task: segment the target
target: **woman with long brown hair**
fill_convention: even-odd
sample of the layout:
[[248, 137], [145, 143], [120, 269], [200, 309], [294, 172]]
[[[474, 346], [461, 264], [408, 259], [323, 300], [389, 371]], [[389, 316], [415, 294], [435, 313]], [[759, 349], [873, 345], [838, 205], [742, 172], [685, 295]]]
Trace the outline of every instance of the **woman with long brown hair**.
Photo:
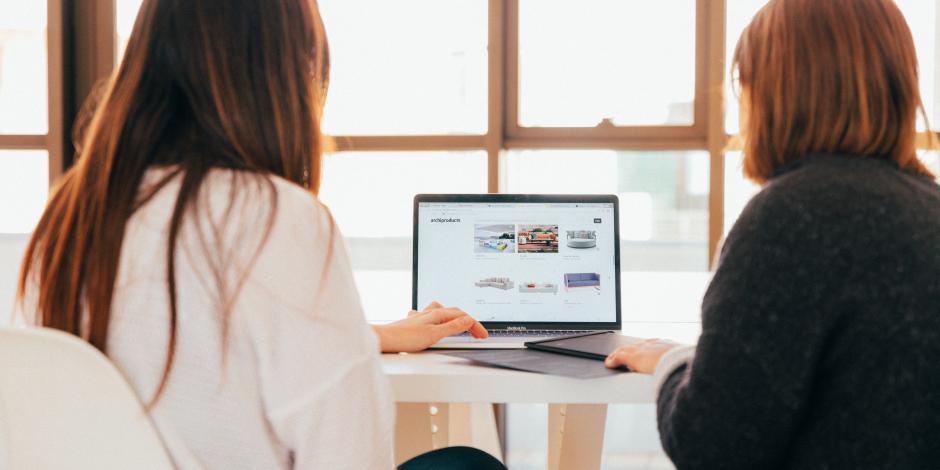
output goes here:
[[606, 364], [654, 375], [658, 390], [658, 415], [662, 444], [678, 469], [940, 469], [940, 187], [915, 153], [916, 119], [924, 114], [919, 93], [917, 62], [911, 33], [898, 7], [890, 0], [771, 0], [754, 18], [737, 43], [733, 67], [739, 78], [746, 175], [764, 186], [745, 209], [725, 240], [718, 266], [702, 303], [702, 333], [696, 348], [651, 339], [613, 352]]
[[[328, 82], [329, 61], [325, 32], [314, 0], [144, 0], [122, 62], [102, 93], [91, 120], [84, 124], [76, 164], [62, 179], [32, 236], [22, 268], [19, 296], [28, 321], [76, 334], [109, 355], [146, 405], [176, 465], [181, 468], [313, 468], [386, 469], [392, 466], [393, 413], [390, 393], [378, 362], [378, 351], [420, 351], [445, 336], [469, 330], [474, 336], [486, 336], [485, 328], [463, 312], [434, 304], [398, 323], [370, 328], [365, 323], [342, 240], [327, 209], [317, 201], [322, 143], [319, 124]], [[503, 468], [493, 458], [463, 448], [413, 461], [407, 468], [443, 467], [455, 460], [472, 468]]]

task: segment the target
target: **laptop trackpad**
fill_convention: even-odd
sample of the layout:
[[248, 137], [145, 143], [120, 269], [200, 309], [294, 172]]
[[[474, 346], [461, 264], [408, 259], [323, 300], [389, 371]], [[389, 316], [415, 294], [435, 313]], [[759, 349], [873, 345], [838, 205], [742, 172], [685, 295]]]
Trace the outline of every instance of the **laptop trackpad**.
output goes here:
[[444, 338], [437, 343], [428, 348], [431, 349], [521, 349], [525, 348], [524, 343], [533, 338], [509, 337], [496, 337], [492, 336], [485, 339], [476, 339], [466, 335], [458, 335]]

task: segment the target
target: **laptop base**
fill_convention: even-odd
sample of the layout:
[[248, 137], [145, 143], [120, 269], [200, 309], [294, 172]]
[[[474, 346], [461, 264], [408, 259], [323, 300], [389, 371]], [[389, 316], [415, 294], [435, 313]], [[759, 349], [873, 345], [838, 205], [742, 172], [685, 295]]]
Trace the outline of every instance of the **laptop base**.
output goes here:
[[476, 339], [467, 334], [458, 335], [445, 338], [427, 349], [524, 349], [526, 342], [551, 339], [581, 334], [585, 331], [564, 330], [544, 331], [535, 330], [527, 332], [520, 332], [498, 330], [490, 332], [490, 336], [485, 339]]

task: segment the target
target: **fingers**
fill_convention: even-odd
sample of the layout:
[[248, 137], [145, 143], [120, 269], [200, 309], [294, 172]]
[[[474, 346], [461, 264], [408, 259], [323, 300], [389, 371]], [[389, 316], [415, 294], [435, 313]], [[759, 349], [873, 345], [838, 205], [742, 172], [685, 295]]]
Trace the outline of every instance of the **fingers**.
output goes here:
[[435, 327], [435, 330], [440, 339], [441, 338], [460, 334], [470, 329], [478, 322], [468, 315], [464, 314], [464, 315], [446, 322], [440, 324]]
[[443, 308], [441, 307], [425, 312], [428, 319], [434, 323], [439, 324], [451, 321], [462, 316], [467, 316], [467, 313], [457, 308]]
[[489, 336], [488, 332], [484, 326], [478, 321], [474, 319], [474, 324], [469, 330], [470, 333], [474, 338], [483, 339], [487, 338]]
[[624, 367], [630, 369], [629, 365], [635, 348], [632, 346], [625, 346], [619, 348], [609, 355], [605, 360], [605, 365], [609, 368], [613, 368]]
[[428, 320], [433, 323], [441, 325], [452, 323], [465, 317], [470, 319], [470, 323], [455, 333], [450, 334], [457, 334], [469, 331], [473, 337], [482, 339], [488, 337], [488, 333], [484, 326], [478, 321], [474, 319], [465, 312], [457, 308], [446, 308], [437, 302], [431, 302], [424, 311], [427, 315]]

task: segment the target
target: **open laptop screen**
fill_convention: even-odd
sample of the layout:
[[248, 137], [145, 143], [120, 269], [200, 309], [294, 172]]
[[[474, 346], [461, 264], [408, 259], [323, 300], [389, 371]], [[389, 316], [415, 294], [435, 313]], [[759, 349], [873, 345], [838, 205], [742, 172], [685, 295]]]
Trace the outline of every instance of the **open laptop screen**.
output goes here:
[[618, 267], [616, 206], [613, 202], [426, 202], [418, 200], [416, 204], [416, 245], [415, 300], [419, 308], [433, 301], [461, 308], [479, 320], [493, 323], [613, 323], [618, 321]]

